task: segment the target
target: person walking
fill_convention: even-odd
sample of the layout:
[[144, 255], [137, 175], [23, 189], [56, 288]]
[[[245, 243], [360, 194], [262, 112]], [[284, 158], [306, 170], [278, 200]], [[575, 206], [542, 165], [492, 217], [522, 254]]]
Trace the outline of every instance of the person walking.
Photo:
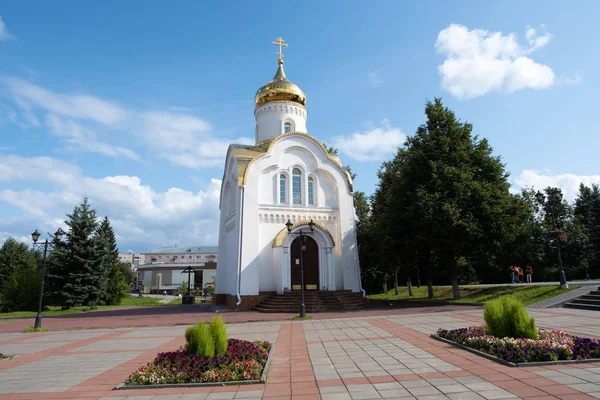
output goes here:
[[525, 272], [526, 274], [526, 279], [527, 283], [532, 283], [532, 275], [533, 273], [532, 268], [529, 264], [528, 266], [527, 264]]
[[511, 279], [511, 283], [514, 284], [515, 282], [515, 268], [512, 264], [510, 267], [509, 265], [509, 272]]
[[518, 279], [519, 283], [523, 283], [524, 275], [523, 270], [519, 267], [517, 267], [518, 273]]

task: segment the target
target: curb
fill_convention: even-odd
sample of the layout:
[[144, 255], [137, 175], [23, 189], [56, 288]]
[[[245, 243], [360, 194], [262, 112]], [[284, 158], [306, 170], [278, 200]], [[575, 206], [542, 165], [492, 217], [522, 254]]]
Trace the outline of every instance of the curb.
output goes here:
[[461, 349], [506, 366], [519, 368], [528, 367], [534, 367], [554, 365], [560, 365], [579, 364], [600, 362], [598, 358], [593, 359], [571, 360], [546, 361], [540, 362], [512, 363], [489, 354], [441, 337], [433, 334], [430, 337], [434, 339]]

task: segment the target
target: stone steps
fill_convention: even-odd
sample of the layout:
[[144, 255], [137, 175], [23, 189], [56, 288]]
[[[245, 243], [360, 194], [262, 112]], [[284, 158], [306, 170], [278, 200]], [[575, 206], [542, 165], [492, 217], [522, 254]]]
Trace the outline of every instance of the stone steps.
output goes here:
[[[338, 311], [354, 310], [367, 308], [367, 300], [361, 297], [360, 294], [349, 291], [311, 291], [305, 293], [305, 308], [307, 313]], [[295, 313], [299, 311], [301, 299], [300, 292], [295, 291], [282, 294], [273, 294], [265, 301], [254, 307], [256, 311], [268, 313]]]
[[600, 286], [598, 290], [594, 290], [587, 294], [583, 295], [568, 302], [562, 306], [566, 308], [579, 309], [600, 311]]

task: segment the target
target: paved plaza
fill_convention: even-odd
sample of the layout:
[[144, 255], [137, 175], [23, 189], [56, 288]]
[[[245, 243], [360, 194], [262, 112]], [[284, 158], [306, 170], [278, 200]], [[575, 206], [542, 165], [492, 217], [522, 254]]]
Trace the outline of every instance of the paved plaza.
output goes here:
[[[248, 340], [268, 340], [275, 344], [273, 359], [266, 384], [216, 387], [112, 390], [132, 372], [152, 359], [158, 352], [176, 349], [183, 344], [186, 326], [140, 327], [61, 331], [28, 334], [18, 333], [0, 334], [0, 353], [18, 355], [13, 359], [0, 361], [0, 399], [100, 399], [165, 400], [204, 399], [208, 400], [247, 399], [314, 399], [337, 400], [372, 399], [413, 399], [426, 400], [449, 399], [600, 399], [600, 363], [574, 364], [559, 366], [521, 368], [506, 367], [432, 339], [428, 336], [439, 328], [456, 328], [482, 323], [482, 308], [464, 307], [427, 307], [400, 310], [356, 312], [337, 315], [316, 315], [314, 320], [292, 322], [287, 320], [239, 323], [228, 323], [230, 337]], [[540, 327], [560, 329], [584, 336], [600, 336], [600, 319], [597, 313], [575, 310], [546, 309], [531, 311]], [[246, 318], [251, 319], [250, 313], [245, 313]]]

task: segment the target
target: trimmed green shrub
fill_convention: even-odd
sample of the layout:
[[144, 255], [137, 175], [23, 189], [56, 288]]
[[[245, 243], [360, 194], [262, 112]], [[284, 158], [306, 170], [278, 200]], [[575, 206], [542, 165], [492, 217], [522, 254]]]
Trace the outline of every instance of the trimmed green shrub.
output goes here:
[[209, 357], [213, 357], [215, 354], [215, 344], [208, 324], [204, 322], [201, 322], [187, 329], [185, 333], [186, 341], [186, 349], [188, 353]]
[[197, 340], [199, 341], [198, 354], [207, 357], [213, 357], [215, 354], [215, 346], [213, 338], [211, 334], [210, 329], [207, 323], [198, 323]]
[[186, 341], [186, 351], [191, 354], [198, 354], [199, 344], [197, 335], [198, 325], [194, 325], [186, 329], [185, 335]]
[[215, 352], [218, 356], [226, 353], [228, 342], [228, 337], [226, 327], [224, 322], [221, 316], [216, 316], [218, 317], [213, 318], [210, 324], [210, 331], [214, 342]]
[[537, 339], [537, 331], [534, 318], [528, 314], [523, 303], [510, 295], [506, 295], [498, 298], [487, 301], [484, 306], [484, 319], [487, 325], [489, 334], [501, 338], [507, 337], [516, 338], [520, 338]]

